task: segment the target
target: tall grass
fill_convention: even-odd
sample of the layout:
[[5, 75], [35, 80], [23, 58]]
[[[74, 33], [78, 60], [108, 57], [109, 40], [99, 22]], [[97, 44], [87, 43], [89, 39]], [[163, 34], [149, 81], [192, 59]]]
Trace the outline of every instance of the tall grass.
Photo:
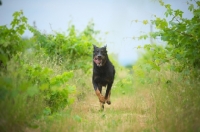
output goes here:
[[9, 64], [8, 69], [6, 73], [1, 73], [0, 82], [0, 91], [1, 95], [0, 104], [0, 131], [5, 132], [12, 132], [23, 131], [27, 128], [25, 127], [34, 128], [38, 128], [39, 116], [42, 115], [42, 110], [44, 109], [45, 105], [43, 101], [43, 97], [38, 93], [38, 89], [32, 85], [24, 75], [25, 75], [23, 71], [19, 68], [17, 63], [13, 63], [13, 61], [12, 61], [7, 64]]
[[[27, 69], [22, 69], [28, 66], [35, 66], [39, 65], [43, 68], [47, 67], [54, 70], [52, 76], [59, 75], [66, 71], [66, 67], [62, 65], [58, 65], [56, 60], [52, 60], [41, 51], [37, 56], [34, 52], [29, 52], [29, 51], [12, 58], [8, 63], [6, 72], [1, 72], [0, 81], [0, 96], [1, 94], [0, 101], [0, 131], [4, 132], [33, 131], [48, 131], [52, 121], [51, 122], [52, 118], [59, 122], [61, 113], [50, 114], [50, 110], [43, 93], [41, 92], [39, 83], [44, 83], [39, 81], [45, 80], [46, 75], [37, 76], [40, 74], [32, 75], [38, 77], [38, 81], [34, 81], [35, 78], [31, 79], [27, 77]], [[69, 115], [69, 110], [67, 111], [68, 115]], [[65, 113], [61, 115], [66, 115], [66, 111]], [[47, 76], [48, 78], [52, 77]], [[74, 96], [73, 94], [70, 96]], [[69, 102], [72, 100], [68, 100]]]
[[199, 87], [200, 89], [200, 83], [199, 78], [195, 78], [190, 76], [184, 76], [180, 73], [169, 72], [169, 74], [163, 71], [158, 74], [160, 77], [160, 79], [164, 78], [165, 82], [160, 84], [154, 85], [151, 87], [152, 91], [156, 105], [156, 126], [159, 131], [175, 131], [179, 132], [188, 131], [200, 131], [200, 124], [199, 126], [200, 118], [200, 92]]

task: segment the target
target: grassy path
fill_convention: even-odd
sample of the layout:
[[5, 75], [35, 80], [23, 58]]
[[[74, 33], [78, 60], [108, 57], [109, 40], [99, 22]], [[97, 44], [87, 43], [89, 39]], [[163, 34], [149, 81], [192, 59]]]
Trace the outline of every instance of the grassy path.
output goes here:
[[152, 116], [154, 112], [153, 105], [153, 101], [149, 91], [145, 90], [141, 90], [132, 95], [122, 95], [118, 97], [113, 95], [111, 99], [112, 103], [110, 106], [106, 104], [105, 106], [105, 110], [102, 112], [99, 111], [100, 106], [97, 98], [95, 94], [91, 92], [84, 100], [77, 102], [72, 106], [73, 108], [72, 115], [74, 116], [74, 120], [71, 120], [67, 119], [62, 122], [62, 129], [58, 131], [64, 131], [69, 130], [67, 131], [82, 132], [119, 132], [124, 131], [122, 132], [141, 131], [149, 131], [153, 130], [152, 125], [154, 117]]

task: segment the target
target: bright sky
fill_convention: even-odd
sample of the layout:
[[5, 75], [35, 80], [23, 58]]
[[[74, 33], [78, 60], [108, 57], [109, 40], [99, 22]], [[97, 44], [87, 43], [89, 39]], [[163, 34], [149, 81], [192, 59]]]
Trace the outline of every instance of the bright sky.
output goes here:
[[[70, 21], [75, 26], [78, 31], [82, 31], [86, 26], [91, 19], [95, 24], [95, 30], [100, 30], [101, 33], [99, 37], [101, 37], [105, 42], [107, 44], [109, 53], [113, 53], [118, 54], [118, 59], [120, 63], [124, 65], [132, 63], [137, 59], [138, 55], [136, 47], [150, 42], [149, 40], [143, 41], [139, 41], [131, 38], [136, 37], [142, 34], [150, 31], [150, 25], [146, 26], [140, 23], [133, 22], [133, 20], [140, 20], [138, 21], [154, 19], [153, 14], [160, 17], [164, 16], [164, 8], [160, 6], [156, 0], [2, 0], [2, 6], [0, 6], [0, 25], [9, 25], [12, 19], [12, 14], [16, 11], [23, 10], [24, 14], [28, 19], [28, 23], [32, 25], [33, 21], [36, 21], [36, 25], [39, 30], [46, 33], [52, 33], [51, 28], [56, 31], [66, 32]], [[187, 9], [186, 0], [164, 0], [165, 3], [171, 4], [173, 9], [180, 9], [184, 11], [184, 17], [191, 17], [191, 13]], [[32, 36], [27, 31], [23, 36]]]

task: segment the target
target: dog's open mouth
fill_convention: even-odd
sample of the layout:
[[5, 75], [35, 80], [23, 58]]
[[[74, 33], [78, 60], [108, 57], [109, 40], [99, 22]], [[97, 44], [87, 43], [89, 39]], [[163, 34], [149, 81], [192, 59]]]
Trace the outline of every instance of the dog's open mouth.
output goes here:
[[94, 57], [94, 62], [96, 63], [98, 67], [102, 66], [102, 58], [96, 57]]

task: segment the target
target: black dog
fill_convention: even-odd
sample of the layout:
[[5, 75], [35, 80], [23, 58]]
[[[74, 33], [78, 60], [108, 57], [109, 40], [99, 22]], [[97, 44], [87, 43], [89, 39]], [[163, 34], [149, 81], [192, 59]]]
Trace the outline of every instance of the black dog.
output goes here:
[[[111, 89], [114, 79], [115, 74], [115, 70], [113, 65], [110, 61], [107, 54], [106, 46], [100, 48], [94, 45], [93, 58], [93, 72], [92, 81], [96, 94], [98, 97], [101, 104], [101, 108], [104, 109], [104, 104], [105, 102], [110, 105], [111, 104], [110, 97], [111, 93]], [[106, 93], [105, 92], [105, 97], [101, 94], [102, 90], [102, 86], [107, 86]]]

